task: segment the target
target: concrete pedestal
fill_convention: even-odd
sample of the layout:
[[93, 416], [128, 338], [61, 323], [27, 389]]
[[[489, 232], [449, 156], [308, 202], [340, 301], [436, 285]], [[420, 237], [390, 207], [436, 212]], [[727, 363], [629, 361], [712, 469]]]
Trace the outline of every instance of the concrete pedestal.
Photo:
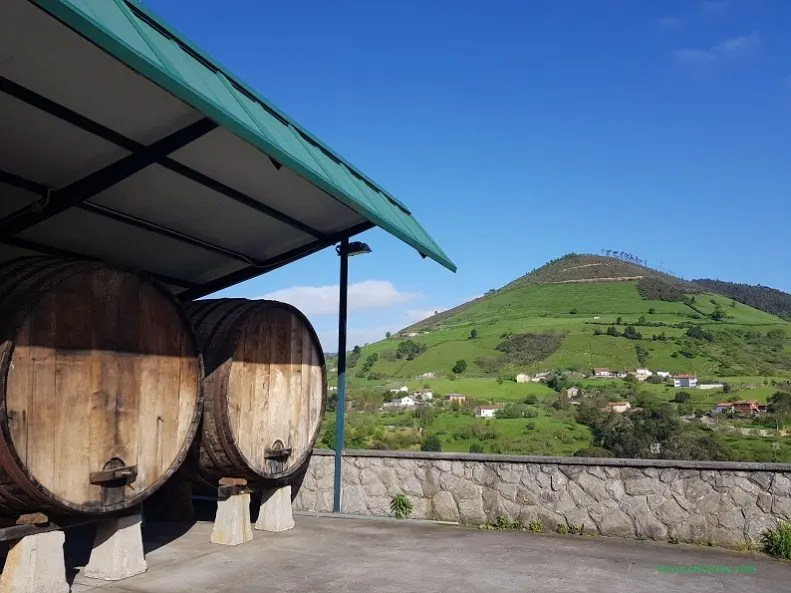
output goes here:
[[141, 528], [142, 518], [140, 514], [126, 516], [104, 520], [98, 524], [94, 543], [89, 562], [84, 571], [84, 575], [91, 578], [112, 581], [121, 580], [147, 571], [147, 565], [144, 555]]
[[231, 495], [227, 499], [218, 501], [216, 517], [210, 539], [211, 543], [227, 545], [237, 545], [251, 541], [253, 537], [250, 514], [250, 496], [249, 492]]
[[63, 546], [65, 539], [63, 531], [52, 531], [24, 537], [11, 544], [0, 580], [0, 593], [69, 593], [70, 588], [66, 580], [66, 575]]
[[288, 530], [293, 528], [295, 524], [293, 517], [291, 499], [291, 485], [283, 487], [264, 491], [261, 505], [257, 521], [255, 525], [255, 529], [264, 531], [277, 532]]

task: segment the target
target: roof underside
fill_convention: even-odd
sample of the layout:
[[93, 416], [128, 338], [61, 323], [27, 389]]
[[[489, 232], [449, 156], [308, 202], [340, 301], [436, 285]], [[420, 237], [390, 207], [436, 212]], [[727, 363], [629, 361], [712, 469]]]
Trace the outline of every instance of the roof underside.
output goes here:
[[183, 299], [196, 298], [271, 270], [377, 225], [454, 272], [456, 267], [416, 221], [407, 208], [177, 36], [139, 6], [123, 0], [4, 0], [0, 9], [0, 249], [0, 261], [31, 252], [94, 258], [143, 269], [156, 275]]

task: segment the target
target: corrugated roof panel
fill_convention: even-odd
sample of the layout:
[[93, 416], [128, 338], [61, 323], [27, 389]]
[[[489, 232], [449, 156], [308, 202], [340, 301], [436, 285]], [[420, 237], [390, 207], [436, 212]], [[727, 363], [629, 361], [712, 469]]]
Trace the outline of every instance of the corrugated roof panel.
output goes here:
[[427, 256], [455, 272], [456, 267], [411, 215], [406, 207], [356, 170], [309, 133], [288, 118], [140, 5], [129, 0], [31, 0], [120, 61], [165, 89], [318, 187]]

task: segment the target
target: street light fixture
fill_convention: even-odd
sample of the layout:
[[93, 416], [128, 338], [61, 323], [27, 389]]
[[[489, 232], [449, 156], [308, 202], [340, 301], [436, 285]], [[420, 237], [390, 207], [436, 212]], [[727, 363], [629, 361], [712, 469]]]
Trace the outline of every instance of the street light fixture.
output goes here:
[[336, 409], [336, 435], [334, 463], [334, 486], [333, 513], [339, 513], [341, 509], [341, 476], [342, 452], [344, 445], [346, 378], [346, 354], [347, 346], [346, 342], [347, 320], [348, 286], [348, 258], [352, 256], [370, 253], [371, 249], [368, 245], [362, 242], [356, 241], [350, 243], [348, 239], [342, 239], [340, 243], [336, 248], [336, 252], [340, 257], [339, 316], [338, 347], [338, 371]]

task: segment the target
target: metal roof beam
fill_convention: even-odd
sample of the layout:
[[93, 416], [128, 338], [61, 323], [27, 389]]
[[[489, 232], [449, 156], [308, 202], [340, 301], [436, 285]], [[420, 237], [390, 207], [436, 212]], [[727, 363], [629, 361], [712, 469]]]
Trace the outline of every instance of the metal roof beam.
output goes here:
[[274, 270], [303, 257], [309, 255], [340, 241], [344, 238], [348, 238], [375, 227], [370, 221], [355, 226], [341, 233], [337, 233], [325, 238], [291, 250], [264, 262], [262, 266], [249, 266], [208, 282], [195, 288], [189, 289], [177, 295], [180, 301], [191, 301], [219, 291], [244, 281]]
[[17, 234], [72, 207], [76, 206], [152, 164], [155, 160], [155, 155], [160, 152], [169, 153], [183, 147], [217, 127], [216, 123], [204, 118], [154, 143], [148, 150], [134, 153], [60, 189], [50, 192], [47, 198], [26, 208], [0, 225], [0, 236], [5, 237]]
[[[218, 181], [172, 159], [166, 156], [184, 146], [167, 151], [156, 145], [146, 146], [126, 137], [119, 133], [10, 80], [0, 76], [0, 91], [36, 108], [133, 153], [147, 153], [148, 164], [155, 163], [229, 198], [305, 233], [320, 239], [327, 239], [327, 235], [302, 222], [272, 208]], [[273, 167], [279, 170], [281, 164], [270, 157]], [[212, 130], [218, 126], [214, 123]]]
[[[98, 258], [63, 249], [16, 237], [11, 237], [7, 238], [3, 238], [1, 242], [9, 245], [55, 257], [83, 260], [99, 261]], [[145, 272], [163, 283], [189, 289], [194, 289], [200, 287], [194, 283], [166, 275], [150, 272]]]
[[264, 265], [262, 261], [212, 243], [138, 218], [91, 202], [84, 202], [77, 207], [81, 209], [146, 231], [219, 254], [252, 265]]
[[0, 183], [8, 185], [39, 195], [45, 195], [49, 188], [46, 185], [38, 183], [12, 173], [0, 169]]

